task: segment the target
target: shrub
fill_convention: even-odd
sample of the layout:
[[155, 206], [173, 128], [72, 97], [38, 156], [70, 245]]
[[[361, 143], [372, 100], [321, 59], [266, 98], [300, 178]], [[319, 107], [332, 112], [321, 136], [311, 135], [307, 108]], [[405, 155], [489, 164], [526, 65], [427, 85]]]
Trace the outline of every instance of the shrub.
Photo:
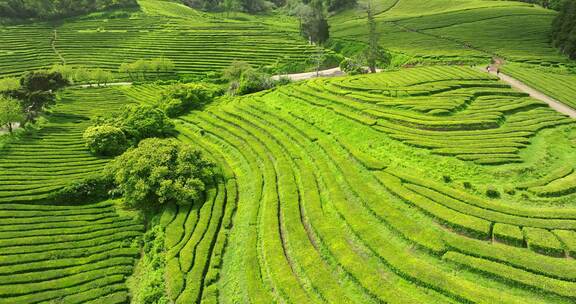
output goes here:
[[211, 102], [216, 97], [222, 94], [223, 92], [219, 87], [211, 84], [203, 83], [190, 83], [188, 84], [175, 84], [168, 88], [162, 95], [162, 97], [159, 103], [160, 108], [164, 110], [169, 117], [174, 117], [182, 114], [187, 111], [199, 108], [204, 105]]
[[222, 74], [223, 72], [222, 78], [230, 82], [236, 80], [240, 80], [241, 78], [245, 73], [254, 72], [254, 70], [250, 64], [246, 62], [242, 61], [233, 61], [230, 66], [223, 70]]
[[466, 189], [472, 189], [472, 184], [469, 182], [463, 182], [463, 187]]
[[269, 75], [262, 73], [251, 71], [252, 72], [247, 72], [243, 74], [240, 80], [238, 88], [237, 93], [241, 95], [253, 93], [273, 88], [275, 85], [275, 83]]
[[53, 193], [49, 199], [51, 201], [62, 203], [84, 203], [104, 200], [108, 198], [109, 192], [112, 188], [111, 180], [101, 175], [92, 177], [74, 182], [73, 183]]
[[340, 64], [340, 69], [344, 72], [350, 75], [356, 75], [365, 73], [365, 71], [360, 62], [357, 61], [349, 58], [345, 58]]
[[154, 137], [163, 137], [171, 135], [174, 133], [174, 124], [170, 118], [160, 109], [156, 107], [143, 105], [135, 105], [131, 106], [128, 106], [119, 114], [102, 117], [96, 119], [95, 125], [99, 126], [104, 125], [110, 125], [121, 129], [132, 144], [136, 144], [142, 139]]
[[500, 193], [497, 189], [492, 186], [489, 186], [486, 191], [486, 195], [491, 198], [498, 198], [500, 197]]
[[105, 171], [107, 176], [113, 180], [117, 191], [124, 196], [128, 205], [154, 210], [160, 205], [172, 202], [182, 205], [191, 204], [200, 198], [208, 179], [212, 177], [212, 164], [202, 158], [201, 153], [173, 139], [165, 139], [152, 138], [141, 141], [137, 148], [131, 149], [116, 159], [107, 166]]
[[448, 183], [452, 182], [452, 178], [450, 176], [444, 175], [443, 177], [443, 181], [446, 183]]
[[83, 136], [86, 146], [92, 153], [105, 156], [115, 156], [124, 152], [128, 145], [126, 137], [123, 131], [119, 128], [108, 125], [102, 125], [87, 128], [84, 133]]

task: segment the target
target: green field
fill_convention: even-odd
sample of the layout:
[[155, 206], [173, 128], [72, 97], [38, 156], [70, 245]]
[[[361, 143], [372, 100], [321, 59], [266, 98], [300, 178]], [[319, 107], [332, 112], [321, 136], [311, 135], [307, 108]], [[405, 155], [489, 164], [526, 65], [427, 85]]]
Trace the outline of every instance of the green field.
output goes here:
[[[98, 87], [70, 86], [57, 93], [57, 103], [43, 114], [36, 130], [24, 130], [0, 148], [0, 304], [100, 303], [104, 304], [277, 303], [575, 303], [576, 295], [576, 121], [481, 69], [495, 56], [506, 62], [501, 71], [576, 109], [574, 62], [561, 55], [548, 41], [549, 24], [557, 13], [518, 1], [460, 0], [379, 0], [376, 6], [380, 43], [408, 65], [374, 74], [308, 79], [241, 96], [226, 95], [174, 119], [177, 140], [195, 148], [215, 164], [215, 172], [200, 199], [187, 205], [168, 202], [154, 218], [126, 207], [122, 197], [73, 204], [53, 195], [69, 184], [97, 176], [113, 158], [96, 156], [87, 150], [82, 135], [98, 116], [119, 114], [126, 105], [155, 105], [171, 86], [166, 81]], [[223, 70], [238, 59], [259, 67], [278, 63], [302, 65], [316, 49], [298, 35], [298, 21], [281, 10], [259, 15], [200, 12], [171, 1], [139, 0], [140, 10], [100, 12], [50, 23], [37, 22], [0, 26], [0, 76], [14, 76], [58, 63], [116, 71], [121, 63], [164, 56], [175, 61], [177, 78]], [[349, 9], [330, 16], [333, 52], [350, 53], [363, 43], [367, 29], [362, 11]], [[161, 299], [138, 297], [148, 291], [149, 268], [161, 265]], [[163, 249], [157, 249], [147, 233], [158, 225]]]
[[[185, 137], [221, 156], [233, 169], [240, 193], [234, 228], [222, 270], [221, 299], [222, 303], [283, 301], [290, 302], [369, 303], [379, 301], [398, 303], [428, 303], [496, 301], [500, 303], [568, 303], [572, 301], [570, 270], [574, 262], [567, 258], [576, 226], [576, 211], [570, 203], [560, 208], [552, 202], [573, 196], [574, 189], [553, 196], [552, 201], [530, 204], [523, 198], [534, 194], [524, 190], [504, 195], [503, 184], [517, 185], [521, 176], [503, 176], [504, 172], [530, 172], [532, 168], [558, 166], [564, 161], [548, 160], [546, 164], [533, 163], [522, 151], [541, 128], [563, 131], [564, 141], [574, 140], [574, 121], [563, 118], [540, 104], [521, 96], [481, 73], [467, 68], [417, 68], [412, 70], [351, 78], [323, 80], [296, 84], [258, 96], [248, 97], [181, 118], [180, 126]], [[471, 101], [467, 109], [452, 105], [438, 116], [429, 112], [448, 106], [443, 96], [464, 96], [483, 96]], [[501, 199], [488, 199], [481, 191], [492, 184], [503, 194]], [[518, 106], [493, 112], [497, 103], [516, 99]], [[419, 96], [427, 96], [433, 109], [416, 108]], [[544, 146], [532, 144], [532, 154], [555, 153]], [[539, 180], [542, 173], [532, 172], [521, 177], [527, 180]], [[558, 156], [565, 161], [574, 157], [574, 150], [568, 154]], [[566, 240], [559, 241], [555, 234], [566, 234]], [[473, 189], [466, 189], [461, 184], [470, 181]], [[442, 176], [451, 176], [450, 183], [442, 182]], [[491, 118], [500, 128], [489, 127]], [[455, 88], [445, 92], [443, 84]], [[487, 106], [493, 110], [485, 113], [481, 110]], [[419, 131], [429, 136], [415, 136]], [[455, 125], [450, 118], [458, 118]]]
[[43, 68], [62, 63], [73, 66], [101, 67], [116, 72], [121, 63], [150, 58], [164, 57], [174, 60], [178, 74], [195, 74], [221, 70], [235, 60], [243, 60], [258, 66], [306, 61], [313, 50], [303, 39], [298, 38], [297, 26], [291, 22], [272, 17], [258, 19], [254, 17], [246, 21], [235, 20], [199, 13], [172, 2], [153, 0], [140, 0], [141, 11], [112, 14], [96, 13], [92, 16], [75, 18], [58, 25], [46, 24], [0, 26], [0, 44], [4, 46], [0, 52], [0, 76], [18, 75], [27, 70]]

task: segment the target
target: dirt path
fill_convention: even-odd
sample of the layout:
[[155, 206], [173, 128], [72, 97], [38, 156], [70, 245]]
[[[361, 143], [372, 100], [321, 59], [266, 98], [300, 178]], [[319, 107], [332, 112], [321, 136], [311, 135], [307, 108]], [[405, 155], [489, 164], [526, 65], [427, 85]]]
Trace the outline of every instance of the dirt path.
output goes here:
[[[572, 118], [576, 119], [576, 110], [571, 108], [557, 100], [537, 90], [514, 78], [500, 72], [498, 76], [502, 81], [506, 82], [516, 89], [523, 92], [528, 93], [531, 97], [542, 101], [548, 104], [552, 108], [559, 112], [564, 114]], [[496, 72], [492, 70], [490, 73], [496, 75]]]
[[[331, 77], [342, 76], [346, 74], [343, 72], [338, 67], [336, 68], [328, 69], [317, 72], [310, 72], [293, 74], [289, 74], [277, 75], [272, 76], [272, 79], [277, 80], [283, 77], [289, 78], [290, 80], [295, 81], [305, 80], [318, 77]], [[132, 82], [117, 82], [113, 83], [109, 83], [105, 85], [97, 86], [99, 85], [90, 85], [86, 84], [74, 86], [72, 87], [81, 88], [93, 88], [98, 87], [121, 86], [128, 86], [132, 85]]]
[[315, 72], [300, 73], [294, 74], [276, 75], [272, 76], [272, 79], [277, 80], [284, 77], [294, 81], [304, 80], [313, 78], [318, 77], [332, 77], [345, 75], [345, 73], [340, 70], [340, 68], [336, 67], [338, 68], [335, 68], [324, 70], [319, 71], [318, 73], [314, 71]]
[[132, 82], [116, 82], [114, 83], [109, 83], [105, 85], [87, 84], [73, 86], [71, 87], [82, 88], [98, 88], [102, 87], [119, 86], [128, 86], [132, 85]]
[[66, 65], [66, 61], [56, 47], [56, 42], [58, 38], [57, 30], [55, 28], [53, 31], [53, 36], [51, 42], [51, 47], [56, 55], [58, 56], [60, 60], [62, 65]]

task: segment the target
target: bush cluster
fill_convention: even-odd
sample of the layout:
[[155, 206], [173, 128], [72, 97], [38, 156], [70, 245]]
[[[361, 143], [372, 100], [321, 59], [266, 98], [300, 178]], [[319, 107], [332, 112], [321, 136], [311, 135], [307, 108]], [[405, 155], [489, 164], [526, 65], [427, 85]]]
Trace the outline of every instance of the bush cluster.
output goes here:
[[99, 201], [108, 198], [109, 192], [112, 188], [113, 185], [111, 180], [101, 175], [97, 175], [89, 178], [77, 181], [55, 192], [49, 199], [50, 201], [82, 204], [93, 201]]
[[552, 31], [552, 36], [553, 44], [561, 50], [561, 52], [567, 55], [572, 59], [576, 59], [576, 0], [565, 0], [560, 6], [560, 13], [553, 22]]
[[117, 193], [123, 195], [128, 205], [145, 209], [155, 209], [158, 204], [162, 205], [171, 202], [182, 205], [191, 204], [200, 198], [202, 193], [212, 176], [212, 163], [204, 160], [200, 152], [173, 139], [166, 139], [150, 138], [140, 142], [138, 147], [129, 150], [117, 158], [106, 167], [105, 175], [114, 182]]
[[87, 128], [83, 135], [83, 138], [88, 149], [93, 153], [97, 155], [108, 156], [115, 156], [124, 152], [128, 146], [128, 142], [124, 133], [120, 128], [109, 125], [101, 125]]
[[346, 58], [341, 62], [339, 66], [342, 71], [349, 75], [357, 75], [366, 73], [366, 71], [362, 66], [361, 62], [359, 62], [356, 60], [350, 58]]
[[128, 147], [136, 145], [143, 139], [154, 137], [166, 137], [174, 134], [174, 124], [170, 118], [160, 109], [156, 107], [143, 105], [133, 105], [125, 107], [121, 113], [115, 114], [110, 114], [106, 116], [96, 118], [94, 125], [88, 128], [84, 132], [83, 137], [86, 147], [93, 153], [97, 155], [108, 156], [116, 156], [122, 154]]
[[290, 82], [286, 79], [274, 80], [270, 75], [261, 71], [254, 69], [248, 62], [236, 61], [231, 64], [228, 68], [224, 70], [222, 78], [229, 83], [229, 88], [228, 90], [231, 95], [241, 95], [248, 94], [270, 89], [275, 87], [278, 85], [283, 85]]
[[223, 94], [223, 90], [219, 87], [215, 85], [207, 83], [193, 83], [183, 84], [179, 83], [171, 86], [163, 93], [158, 106], [170, 117], [176, 117], [188, 111], [199, 108], [206, 104], [210, 103], [216, 97]]

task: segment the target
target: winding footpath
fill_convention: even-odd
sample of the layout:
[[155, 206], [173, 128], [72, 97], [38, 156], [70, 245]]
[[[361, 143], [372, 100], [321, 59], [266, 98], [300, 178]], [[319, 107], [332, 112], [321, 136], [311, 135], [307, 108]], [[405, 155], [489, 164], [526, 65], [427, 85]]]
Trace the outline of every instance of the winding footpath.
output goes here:
[[529, 94], [532, 98], [537, 99], [546, 103], [552, 108], [559, 112], [564, 114], [576, 120], [576, 110], [545, 94], [531, 87], [517, 79], [502, 73], [501, 72], [497, 75], [497, 72], [491, 71], [490, 73], [499, 76], [500, 80], [505, 82], [509, 84], [514, 88], [518, 90]]

